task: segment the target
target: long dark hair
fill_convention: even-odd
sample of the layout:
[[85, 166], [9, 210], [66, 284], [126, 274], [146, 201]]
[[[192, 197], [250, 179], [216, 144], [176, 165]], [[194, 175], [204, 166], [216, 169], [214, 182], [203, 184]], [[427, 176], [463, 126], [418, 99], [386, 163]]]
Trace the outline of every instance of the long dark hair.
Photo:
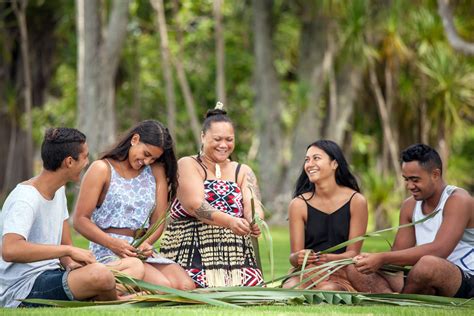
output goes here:
[[[336, 184], [343, 186], [348, 187], [358, 192], [361, 192], [356, 179], [350, 171], [346, 160], [340, 147], [334, 142], [330, 140], [318, 140], [308, 146], [306, 150], [314, 146], [324, 151], [329, 156], [331, 160], [335, 160], [338, 164], [335, 175]], [[314, 183], [310, 182], [303, 165], [302, 171], [297, 180], [294, 192], [293, 197], [299, 196], [307, 192], [311, 192], [315, 193], [316, 189]]]
[[177, 180], [177, 161], [174, 150], [173, 140], [169, 131], [163, 124], [155, 120], [146, 120], [139, 123], [126, 132], [122, 138], [108, 151], [103, 154], [100, 159], [108, 158], [120, 161], [125, 161], [128, 157], [133, 135], [138, 134], [140, 137], [140, 142], [159, 147], [163, 149], [163, 154], [156, 161], [156, 163], [163, 163], [169, 187], [169, 197], [172, 201], [176, 195], [178, 183]]

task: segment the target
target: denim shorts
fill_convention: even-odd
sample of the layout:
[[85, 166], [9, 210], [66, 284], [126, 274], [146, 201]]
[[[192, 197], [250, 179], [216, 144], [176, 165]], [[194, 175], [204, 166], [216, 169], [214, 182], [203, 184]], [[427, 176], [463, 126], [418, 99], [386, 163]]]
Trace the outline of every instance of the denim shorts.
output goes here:
[[[39, 299], [64, 300], [75, 300], [70, 289], [67, 282], [69, 271], [65, 271], [60, 269], [54, 270], [49, 270], [42, 273], [38, 276], [29, 294], [26, 299], [38, 298]], [[45, 305], [22, 302], [18, 307], [40, 307]]]

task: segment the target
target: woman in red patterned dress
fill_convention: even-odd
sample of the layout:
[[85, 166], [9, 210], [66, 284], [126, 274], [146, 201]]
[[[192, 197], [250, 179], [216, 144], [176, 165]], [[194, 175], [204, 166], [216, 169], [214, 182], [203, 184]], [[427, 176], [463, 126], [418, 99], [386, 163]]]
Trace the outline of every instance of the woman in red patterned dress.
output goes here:
[[263, 283], [262, 273], [258, 267], [255, 254], [250, 237], [261, 235], [257, 225], [252, 224], [251, 197], [254, 191], [256, 213], [263, 219], [263, 214], [259, 201], [259, 191], [255, 175], [249, 166], [230, 160], [235, 144], [234, 124], [222, 109], [215, 109], [207, 112], [201, 133], [202, 149], [198, 155], [181, 158], [178, 163], [179, 185], [176, 199], [172, 206], [171, 219], [161, 243], [161, 253], [181, 265], [192, 278], [198, 287], [241, 286], [255, 286]]

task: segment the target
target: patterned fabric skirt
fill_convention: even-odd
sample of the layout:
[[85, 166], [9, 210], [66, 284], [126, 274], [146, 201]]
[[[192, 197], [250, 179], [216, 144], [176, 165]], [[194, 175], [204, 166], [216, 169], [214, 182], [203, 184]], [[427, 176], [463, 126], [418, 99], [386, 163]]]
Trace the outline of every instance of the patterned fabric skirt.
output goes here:
[[[95, 256], [97, 261], [101, 263], [107, 264], [114, 261], [118, 261], [120, 258], [114, 253], [109, 249], [99, 244], [93, 242], [89, 242], [89, 248]], [[152, 264], [171, 264], [176, 263], [164, 257], [155, 251], [152, 256], [148, 257], [144, 262]], [[107, 233], [112, 237], [124, 240], [130, 244], [134, 241], [132, 237], [111, 233]]]
[[161, 242], [161, 254], [179, 264], [186, 270], [198, 287], [245, 286], [255, 286], [263, 284], [263, 276], [257, 265], [254, 250], [249, 236], [237, 236], [229, 229], [206, 224], [193, 218], [188, 218], [172, 221], [168, 226]]

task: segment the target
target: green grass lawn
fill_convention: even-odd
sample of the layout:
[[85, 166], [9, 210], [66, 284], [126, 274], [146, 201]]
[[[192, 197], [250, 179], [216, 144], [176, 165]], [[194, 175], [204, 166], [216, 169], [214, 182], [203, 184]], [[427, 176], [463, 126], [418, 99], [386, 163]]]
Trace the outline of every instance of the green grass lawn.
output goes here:
[[[390, 315], [454, 315], [474, 315], [474, 311], [451, 308], [431, 308], [387, 306], [352, 306], [319, 304], [309, 306], [278, 306], [274, 305], [251, 307], [240, 309], [230, 309], [205, 306], [148, 308], [144, 309], [129, 307], [124, 308], [112, 307], [101, 307], [74, 309], [47, 308], [35, 309], [0, 309], [0, 315], [52, 315], [56, 316], [65, 315], [85, 315], [89, 316], [100, 315], [126, 316], [135, 315], [194, 315], [199, 316], [240, 315], [250, 316], [265, 315], [308, 315], [312, 314], [333, 315], [343, 315], [352, 314], [373, 315], [377, 314]], [[274, 251], [275, 276], [285, 275], [290, 267], [288, 259], [290, 249], [288, 231], [287, 227], [272, 227], [271, 232], [273, 237]], [[363, 251], [371, 252], [388, 250], [389, 246], [384, 239], [371, 239], [364, 243]], [[267, 249], [264, 241], [260, 238], [260, 249], [265, 279], [270, 280], [270, 270]], [[76, 246], [87, 248], [88, 243], [82, 236], [74, 235], [74, 242]], [[389, 235], [388, 239], [393, 239], [393, 235]]]

